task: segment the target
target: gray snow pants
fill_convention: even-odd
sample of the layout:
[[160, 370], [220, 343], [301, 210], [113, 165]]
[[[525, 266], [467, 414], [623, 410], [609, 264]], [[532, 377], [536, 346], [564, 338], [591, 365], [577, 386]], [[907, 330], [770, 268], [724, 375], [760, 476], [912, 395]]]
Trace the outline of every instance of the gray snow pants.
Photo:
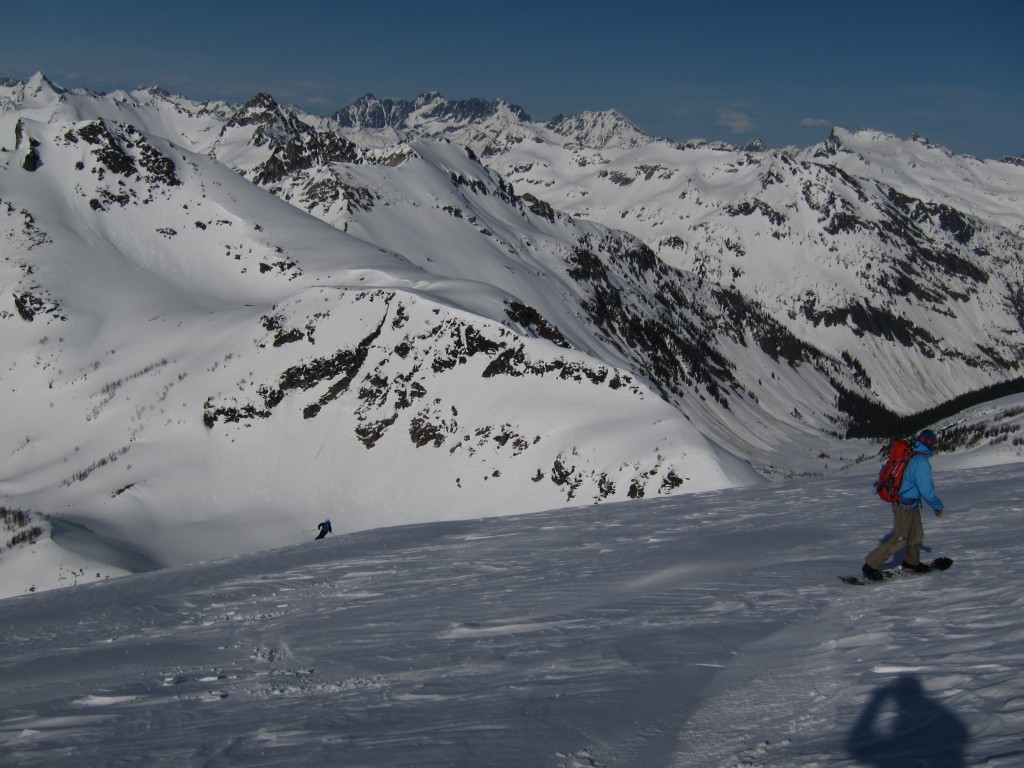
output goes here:
[[924, 532], [920, 506], [903, 506], [894, 502], [892, 508], [894, 519], [892, 533], [864, 559], [871, 568], [879, 569], [892, 556], [905, 547], [906, 551], [903, 559], [909, 564], [914, 565], [920, 563], [920, 552], [924, 539]]

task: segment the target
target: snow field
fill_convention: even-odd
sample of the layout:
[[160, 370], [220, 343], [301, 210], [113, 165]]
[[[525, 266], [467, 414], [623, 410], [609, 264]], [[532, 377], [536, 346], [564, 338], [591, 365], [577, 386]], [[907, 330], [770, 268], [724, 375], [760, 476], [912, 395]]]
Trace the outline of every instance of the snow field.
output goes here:
[[[888, 510], [870, 496], [870, 479], [864, 475], [473, 521], [442, 522], [361, 532], [260, 553], [2, 601], [0, 652], [0, 744], [11, 766], [46, 765], [59, 758], [83, 765], [116, 765], [135, 759], [150, 765], [330, 765], [853, 766], [894, 754], [904, 761], [951, 759], [950, 765], [1016, 766], [1024, 754], [1019, 727], [1024, 691], [1018, 648], [1024, 629], [1017, 578], [1024, 525], [1020, 465], [964, 470], [945, 469], [938, 464], [936, 482], [950, 513], [926, 520], [926, 547], [957, 560], [951, 571], [863, 587], [844, 586], [835, 576], [858, 570], [862, 557], [888, 528]], [[913, 712], [923, 712], [932, 720], [915, 724]]]

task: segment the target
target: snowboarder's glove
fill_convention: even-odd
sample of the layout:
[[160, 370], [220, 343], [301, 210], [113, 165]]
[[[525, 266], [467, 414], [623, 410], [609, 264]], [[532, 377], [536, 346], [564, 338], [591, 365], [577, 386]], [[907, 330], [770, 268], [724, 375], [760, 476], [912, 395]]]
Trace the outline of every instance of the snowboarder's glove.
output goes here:
[[938, 518], [942, 518], [944, 513], [944, 509], [938, 509], [940, 510], [935, 510], [935, 516]]

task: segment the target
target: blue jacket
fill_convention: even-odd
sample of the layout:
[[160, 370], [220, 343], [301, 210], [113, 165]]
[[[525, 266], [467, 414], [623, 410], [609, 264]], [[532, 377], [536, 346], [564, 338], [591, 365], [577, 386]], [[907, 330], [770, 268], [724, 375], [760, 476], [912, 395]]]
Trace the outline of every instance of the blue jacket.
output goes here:
[[924, 444], [916, 440], [913, 449], [915, 453], [910, 460], [906, 467], [900, 488], [900, 503], [905, 506], [918, 506], [923, 499], [935, 512], [943, 509], [944, 505], [936, 494], [929, 459], [933, 454], [932, 450]]

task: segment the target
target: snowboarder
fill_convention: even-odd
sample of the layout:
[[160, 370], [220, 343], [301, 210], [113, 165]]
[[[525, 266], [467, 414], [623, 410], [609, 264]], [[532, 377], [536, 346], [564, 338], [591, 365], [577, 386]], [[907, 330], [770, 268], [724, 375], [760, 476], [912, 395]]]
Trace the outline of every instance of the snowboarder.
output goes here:
[[318, 524], [319, 533], [315, 540], [323, 539], [327, 534], [332, 533], [331, 523], [328, 519]]
[[901, 483], [899, 500], [891, 504], [894, 518], [892, 533], [866, 557], [862, 572], [865, 578], [874, 581], [883, 580], [881, 567], [893, 554], [906, 547], [901, 567], [920, 573], [929, 572], [930, 566], [920, 562], [920, 551], [925, 536], [921, 515], [921, 502], [926, 502], [934, 511], [937, 517], [942, 517], [944, 506], [935, 491], [929, 459], [932, 455], [936, 442], [936, 435], [931, 429], [923, 429], [914, 442], [914, 454], [907, 465]]

